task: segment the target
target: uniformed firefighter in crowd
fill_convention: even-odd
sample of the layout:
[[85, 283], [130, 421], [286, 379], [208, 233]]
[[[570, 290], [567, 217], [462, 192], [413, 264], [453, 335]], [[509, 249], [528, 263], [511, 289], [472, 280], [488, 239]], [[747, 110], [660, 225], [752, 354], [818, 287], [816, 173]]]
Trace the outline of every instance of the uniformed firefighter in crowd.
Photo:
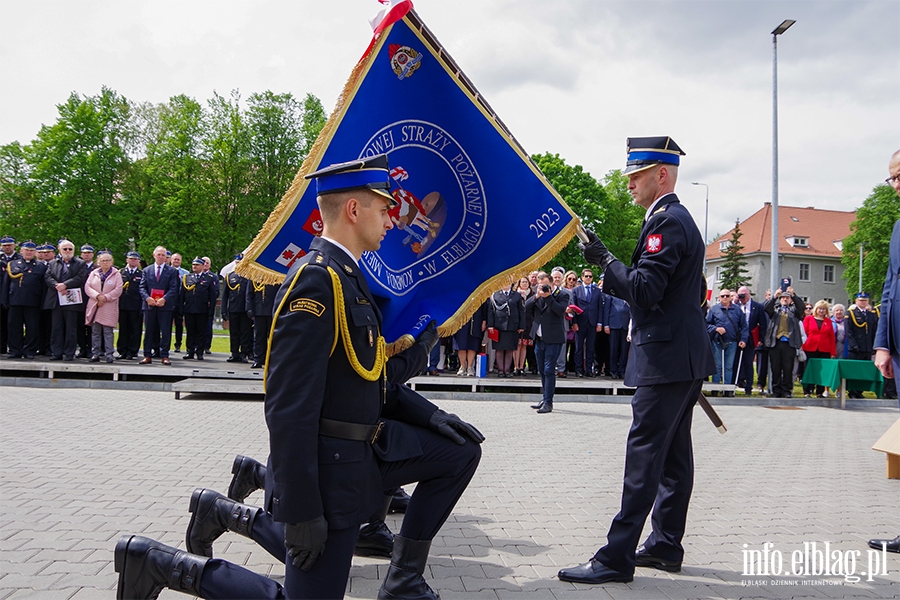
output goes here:
[[204, 345], [204, 351], [207, 355], [211, 353], [211, 346], [213, 338], [213, 327], [215, 319], [216, 300], [220, 295], [220, 286], [218, 274], [211, 270], [211, 261], [209, 257], [202, 257], [204, 263], [202, 272], [203, 276], [207, 278], [214, 287], [215, 297], [209, 308], [207, 324], [206, 325]]
[[[51, 355], [50, 346], [52, 330], [52, 311], [44, 307], [42, 301], [40, 316], [40, 331], [38, 347], [38, 355], [47, 356]], [[38, 247], [37, 257], [40, 262], [46, 266], [56, 258], [56, 247], [48, 242], [43, 245]]]
[[207, 334], [207, 328], [211, 305], [214, 306], [216, 299], [216, 290], [210, 277], [203, 273], [204, 260], [198, 257], [192, 261], [192, 272], [183, 276], [181, 282], [181, 296], [182, 310], [185, 319], [186, 335], [186, 342], [185, 353], [182, 358], [186, 360], [194, 359], [203, 360]]
[[[680, 572], [684, 551], [682, 543], [693, 482], [693, 463], [691, 429], [693, 407], [698, 399], [703, 379], [715, 371], [701, 303], [706, 291], [702, 270], [705, 245], [693, 218], [674, 193], [682, 151], [670, 137], [629, 138], [627, 167], [628, 188], [636, 203], [648, 211], [629, 266], [617, 259], [593, 233], [583, 245], [585, 260], [604, 271], [603, 292], [627, 301], [632, 312], [631, 354], [625, 369], [624, 384], [636, 388], [632, 401], [633, 419], [627, 440], [621, 508], [607, 532], [607, 542], [588, 562], [558, 571], [560, 580], [584, 583], [631, 582], [636, 566]], [[639, 549], [640, 537], [652, 508], [652, 531]]]
[[126, 255], [126, 266], [119, 271], [123, 281], [123, 292], [119, 299], [119, 332], [117, 342], [118, 360], [130, 360], [136, 358], [139, 352], [143, 325], [143, 315], [142, 311], [143, 301], [140, 293], [141, 283], [144, 273], [140, 263], [141, 255], [135, 251], [129, 251]]
[[[229, 331], [230, 349], [231, 355], [226, 361], [245, 363], [253, 357], [253, 322], [247, 313], [246, 291], [251, 284], [249, 280], [232, 271], [225, 278], [222, 294], [221, 310], [224, 324]], [[243, 259], [243, 254], [237, 254], [234, 258], [236, 265]]]
[[246, 296], [246, 308], [248, 317], [253, 321], [253, 363], [250, 368], [261, 368], [265, 365], [276, 295], [279, 289], [279, 285], [270, 285], [250, 281], [247, 287]]
[[[79, 306], [81, 313], [79, 323], [77, 330], [78, 345], [79, 349], [76, 358], [90, 359], [91, 355], [91, 346], [92, 330], [91, 325], [85, 324], [85, 316], [87, 304], [87, 299], [82, 285], [82, 293], [85, 299]], [[95, 251], [92, 245], [88, 244], [83, 244], [80, 248], [80, 256], [86, 267], [86, 277], [99, 266], [94, 260]]]
[[358, 262], [363, 252], [377, 250], [392, 225], [388, 210], [393, 206], [386, 155], [330, 166], [308, 176], [316, 179], [319, 207], [324, 225], [322, 235], [311, 242], [309, 253], [292, 267], [279, 291], [266, 375], [266, 415], [271, 449], [265, 482], [267, 512], [256, 511], [252, 528], [254, 539], [270, 537], [287, 547], [284, 586], [239, 566], [217, 559], [191, 554], [139, 536], [124, 536], [116, 545], [115, 560], [120, 597], [150, 598], [166, 587], [208, 598], [343, 598], [360, 524], [384, 502], [385, 493], [403, 484], [418, 482], [394, 544], [391, 563], [378, 594], [379, 598], [438, 598], [423, 578], [430, 545], [473, 476], [480, 458], [482, 436], [474, 427], [441, 410], [404, 385], [389, 383], [385, 340], [381, 335], [381, 315]]
[[[880, 314], [877, 308], [872, 308], [869, 303], [869, 294], [863, 291], [856, 294], [854, 304], [847, 312], [846, 343], [848, 347], [848, 358], [858, 360], [872, 360], [875, 353], [875, 338]], [[853, 398], [863, 398], [862, 390], [854, 389], [848, 391], [848, 397]]]
[[42, 302], [46, 287], [44, 277], [47, 267], [36, 258], [36, 244], [27, 240], [20, 245], [21, 257], [6, 262], [5, 276], [0, 284], [0, 302], [8, 308], [8, 358], [13, 359], [19, 358], [34, 359], [38, 351], [40, 335], [40, 319]]
[[[0, 240], [0, 286], [2, 286], [7, 276], [6, 265], [12, 260], [22, 257], [15, 249], [16, 245], [15, 239], [10, 236], [3, 236]], [[8, 350], [8, 305], [0, 300], [0, 354], [6, 354]]]

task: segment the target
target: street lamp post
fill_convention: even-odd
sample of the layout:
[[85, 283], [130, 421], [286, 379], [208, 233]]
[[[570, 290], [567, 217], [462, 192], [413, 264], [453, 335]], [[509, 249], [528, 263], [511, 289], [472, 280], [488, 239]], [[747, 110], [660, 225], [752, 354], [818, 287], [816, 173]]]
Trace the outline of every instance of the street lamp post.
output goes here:
[[863, 252], [865, 244], [867, 243], [863, 242], [859, 244], [859, 267], [858, 288], [858, 292], [863, 292]]
[[779, 243], [778, 232], [778, 132], [777, 109], [777, 37], [782, 34], [796, 22], [795, 20], [785, 20], [772, 31], [773, 41], [773, 167], [772, 200], [771, 270], [771, 276], [770, 289], [774, 291], [778, 287], [780, 278], [778, 259], [778, 247]]
[[708, 243], [708, 219], [709, 197], [709, 188], [708, 184], [700, 182], [692, 182], [692, 185], [703, 185], [706, 189], [705, 211], [704, 230], [704, 247], [703, 268], [704, 276], [707, 276], [707, 270], [706, 247]]

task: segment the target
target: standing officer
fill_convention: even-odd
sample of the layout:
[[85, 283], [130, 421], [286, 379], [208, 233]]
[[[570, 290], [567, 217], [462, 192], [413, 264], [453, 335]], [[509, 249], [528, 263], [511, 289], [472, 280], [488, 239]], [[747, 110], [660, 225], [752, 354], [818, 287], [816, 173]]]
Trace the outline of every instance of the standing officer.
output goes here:
[[143, 318], [142, 313], [143, 300], [140, 293], [141, 284], [144, 273], [140, 266], [141, 255], [135, 251], [129, 251], [126, 255], [126, 266], [119, 271], [123, 281], [123, 292], [119, 299], [119, 334], [117, 342], [118, 359], [129, 360], [136, 357], [140, 348]]
[[[38, 346], [38, 355], [51, 356], [50, 345], [52, 330], [52, 310], [46, 309], [42, 301], [40, 315], [40, 332]], [[48, 242], [38, 248], [37, 256], [39, 261], [47, 267], [56, 257], [56, 247]]]
[[[648, 210], [630, 268], [618, 260], [593, 233], [588, 232], [590, 241], [584, 245], [585, 259], [605, 271], [604, 291], [630, 303], [633, 323], [631, 349], [633, 354], [626, 367], [624, 384], [637, 387], [632, 400], [633, 422], [627, 439], [622, 507], [610, 526], [606, 544], [585, 564], [558, 571], [560, 580], [585, 583], [632, 582], [635, 565], [676, 572], [681, 568], [684, 550], [681, 544], [693, 482], [691, 427], [692, 409], [699, 396], [702, 380], [715, 371], [700, 301], [705, 290], [702, 270], [705, 245], [689, 212], [682, 206], [674, 192], [682, 150], [669, 137], [629, 138], [627, 167], [628, 187], [637, 204]], [[653, 531], [636, 553], [639, 537], [652, 507]]]
[[[267, 470], [266, 503], [282, 534], [287, 553], [284, 589], [271, 580], [224, 561], [185, 553], [139, 536], [125, 536], [117, 543], [115, 560], [121, 596], [150, 598], [166, 586], [208, 598], [343, 598], [359, 525], [384, 499], [385, 490], [418, 480], [399, 534], [395, 538], [392, 560], [379, 593], [380, 598], [438, 598], [423, 578], [431, 542], [469, 482], [479, 462], [481, 435], [474, 427], [442, 411], [416, 393], [386, 394], [386, 345], [381, 333], [381, 315], [358, 263], [363, 252], [377, 250], [392, 224], [389, 214], [393, 201], [386, 155], [328, 167], [308, 176], [317, 179], [318, 202], [324, 226], [321, 237], [313, 239], [309, 253], [293, 266], [279, 291], [266, 378], [266, 413], [271, 453]], [[298, 365], [305, 366], [304, 378], [296, 377]]]
[[[184, 337], [184, 320], [183, 308], [181, 298], [181, 286], [179, 283], [179, 297], [173, 312], [174, 330], [174, 353], [180, 353]], [[182, 267], [183, 257], [178, 253], [172, 253], [169, 257], [167, 263], [178, 271], [178, 276], [180, 282], [185, 275], [192, 272]]]
[[[849, 319], [847, 330], [848, 359], [872, 361], [875, 350], [875, 337], [879, 320], [879, 311], [870, 307], [869, 302], [869, 293], [862, 291], [855, 295], [855, 304], [847, 311]], [[850, 398], [863, 398], [862, 390], [847, 390]]]
[[0, 286], [0, 297], [9, 310], [8, 322], [9, 328], [8, 346], [10, 359], [20, 358], [34, 359], [38, 350], [40, 331], [40, 318], [41, 306], [46, 286], [44, 279], [47, 266], [36, 259], [36, 245], [31, 241], [25, 241], [20, 247], [22, 257], [8, 262], [6, 266], [6, 276]]
[[[87, 300], [85, 295], [85, 302], [79, 305], [81, 313], [77, 331], [78, 344], [79, 350], [75, 358], [82, 358], [87, 359], [91, 357], [91, 340], [92, 334], [91, 325], [85, 325], [85, 313], [87, 304]], [[84, 261], [87, 275], [99, 266], [94, 260], [95, 251], [92, 245], [88, 244], [83, 244], [80, 249], [80, 256], [82, 261]], [[84, 296], [84, 290], [82, 287], [82, 293]]]
[[213, 327], [215, 319], [216, 300], [219, 296], [219, 278], [216, 272], [211, 271], [211, 260], [207, 256], [202, 257], [204, 264], [202, 273], [211, 283], [214, 287], [215, 293], [215, 298], [209, 309], [208, 318], [205, 333], [205, 341], [204, 350], [206, 354], [211, 354], [211, 345], [213, 338]]
[[77, 329], [83, 324], [85, 297], [82, 289], [88, 274], [85, 263], [74, 255], [74, 243], [65, 239], [59, 241], [59, 256], [49, 264], [45, 273], [45, 282], [48, 288], [44, 300], [44, 308], [52, 310], [51, 355], [50, 360], [60, 360], [73, 361], [78, 348]]
[[[247, 313], [246, 292], [250, 284], [249, 280], [232, 271], [225, 278], [225, 285], [222, 291], [221, 311], [229, 333], [231, 355], [226, 362], [236, 362], [247, 363], [247, 357], [252, 355], [253, 323]], [[236, 265], [242, 260], [244, 254], [237, 254], [234, 258]]]
[[597, 332], [600, 328], [601, 316], [601, 292], [593, 280], [594, 275], [591, 269], [583, 269], [581, 277], [582, 285], [578, 285], [573, 288], [573, 301], [583, 312], [575, 316], [575, 323], [577, 327], [575, 335], [575, 368], [577, 377], [594, 377], [593, 363]]
[[253, 333], [254, 337], [253, 350], [254, 361], [250, 368], [261, 368], [265, 365], [276, 295], [279, 289], [279, 285], [269, 285], [250, 281], [247, 286], [245, 304], [248, 316], [253, 322]]
[[[9, 236], [3, 236], [0, 240], [0, 286], [2, 286], [7, 276], [6, 266], [11, 261], [22, 257], [15, 249], [16, 244], [15, 239]], [[0, 354], [6, 354], [8, 349], [8, 305], [0, 298]]]
[[206, 338], [206, 329], [209, 316], [209, 308], [216, 300], [215, 289], [210, 278], [203, 273], [204, 260], [198, 257], [192, 261], [192, 273], [187, 274], [182, 277], [181, 299], [187, 334], [185, 354], [182, 358], [186, 360], [192, 359], [196, 356], [196, 360], [204, 360], [204, 346]]
[[171, 341], [173, 313], [179, 297], [180, 280], [176, 269], [166, 264], [167, 252], [164, 247], [158, 246], [153, 253], [155, 263], [145, 268], [141, 281], [140, 293], [143, 300], [143, 311], [145, 322], [144, 349], [144, 357], [139, 364], [147, 365], [151, 364], [154, 351], [158, 352], [162, 365], [172, 365], [168, 358]]

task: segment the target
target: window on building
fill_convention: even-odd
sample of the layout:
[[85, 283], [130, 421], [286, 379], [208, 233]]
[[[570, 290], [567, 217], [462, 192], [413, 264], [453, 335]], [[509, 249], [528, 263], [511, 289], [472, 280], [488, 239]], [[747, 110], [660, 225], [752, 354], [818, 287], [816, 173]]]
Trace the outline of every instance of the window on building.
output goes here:
[[824, 271], [823, 278], [824, 282], [829, 283], [834, 283], [835, 279], [834, 278], [835, 272], [834, 265], [824, 265]]
[[810, 281], [810, 263], [799, 263], [799, 268], [798, 281]]
[[729, 240], [722, 240], [724, 241], [720, 241], [719, 247], [721, 252], [723, 252], [727, 250], [731, 243], [731, 241]]
[[794, 237], [792, 246], [797, 247], [805, 248], [809, 247], [809, 237]]
[[715, 281], [721, 281], [721, 273], [722, 267], [718, 266], [717, 266], [715, 270]]
[[834, 302], [834, 299], [830, 297], [823, 298], [823, 300], [829, 304], [831, 306], [833, 306]]

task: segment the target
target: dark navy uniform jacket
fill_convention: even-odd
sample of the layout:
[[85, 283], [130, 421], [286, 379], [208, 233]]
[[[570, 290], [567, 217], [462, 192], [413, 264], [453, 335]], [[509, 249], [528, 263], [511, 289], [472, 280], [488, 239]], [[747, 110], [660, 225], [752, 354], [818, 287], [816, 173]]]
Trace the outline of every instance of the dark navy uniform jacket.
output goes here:
[[609, 295], [604, 303], [603, 315], [601, 320], [604, 327], [608, 326], [612, 329], [627, 329], [631, 316], [630, 309], [625, 300]]
[[215, 306], [216, 296], [216, 291], [211, 278], [202, 274], [188, 273], [182, 277], [181, 300], [184, 314], [207, 314], [211, 306]]
[[[86, 263], [78, 257], [73, 257], [69, 262], [67, 272], [63, 273], [64, 262], [60, 256], [48, 263], [45, 275], [45, 281], [47, 288], [44, 299], [44, 309], [53, 309], [60, 306], [58, 293], [55, 287], [58, 283], [64, 283], [68, 289], [82, 289], [88, 275]], [[87, 301], [86, 294], [82, 292], [83, 303], [61, 306], [62, 310], [76, 311], [84, 310]]]
[[246, 290], [251, 285], [248, 279], [242, 277], [233, 271], [225, 279], [225, 285], [222, 291], [222, 310], [223, 316], [232, 313], [247, 313]]
[[689, 212], [680, 203], [673, 192], [661, 198], [651, 214], [647, 216], [629, 267], [619, 261], [613, 261], [605, 272], [603, 292], [627, 301], [631, 307], [632, 319], [631, 355], [628, 361], [624, 381], [629, 386], [642, 386], [702, 379], [715, 371], [701, 303], [704, 298], [705, 286], [702, 269], [705, 247], [699, 231]]
[[[345, 344], [350, 343], [361, 368], [371, 369], [375, 363], [382, 318], [360, 269], [350, 256], [327, 240], [315, 238], [307, 255], [293, 266], [277, 294], [275, 318], [266, 373], [265, 410], [270, 439], [270, 454], [266, 485], [266, 507], [278, 522], [298, 523], [324, 515], [331, 529], [354, 527], [365, 521], [385, 498], [378, 460], [395, 461], [419, 456], [423, 452], [410, 424], [424, 427], [437, 407], [406, 387], [389, 385], [381, 374], [372, 382], [361, 377], [351, 364]], [[319, 418], [370, 425], [385, 419], [385, 425], [376, 444], [319, 435]], [[340, 277], [348, 340], [339, 331], [332, 279], [329, 268]]]
[[136, 268], [133, 274], [129, 272], [129, 267], [126, 266], [119, 270], [123, 281], [123, 292], [119, 299], [119, 309], [127, 311], [142, 311], [143, 301], [140, 290], [144, 272], [141, 267]]
[[247, 313], [256, 316], [273, 316], [277, 293], [279, 290], [279, 285], [258, 285], [252, 282], [248, 282], [245, 298], [245, 306]]
[[[6, 269], [8, 263], [17, 259], [22, 258], [18, 252], [14, 251], [11, 255], [7, 256], [4, 252], [0, 252], [0, 290], [2, 286], [7, 283], [8, 273]], [[5, 306], [5, 295], [1, 296], [4, 301], [0, 303]]]
[[6, 268], [6, 276], [3, 280], [0, 292], [1, 304], [8, 306], [25, 306], [41, 308], [46, 286], [44, 277], [47, 267], [35, 258], [28, 262], [23, 258], [18, 258], [8, 262]]

